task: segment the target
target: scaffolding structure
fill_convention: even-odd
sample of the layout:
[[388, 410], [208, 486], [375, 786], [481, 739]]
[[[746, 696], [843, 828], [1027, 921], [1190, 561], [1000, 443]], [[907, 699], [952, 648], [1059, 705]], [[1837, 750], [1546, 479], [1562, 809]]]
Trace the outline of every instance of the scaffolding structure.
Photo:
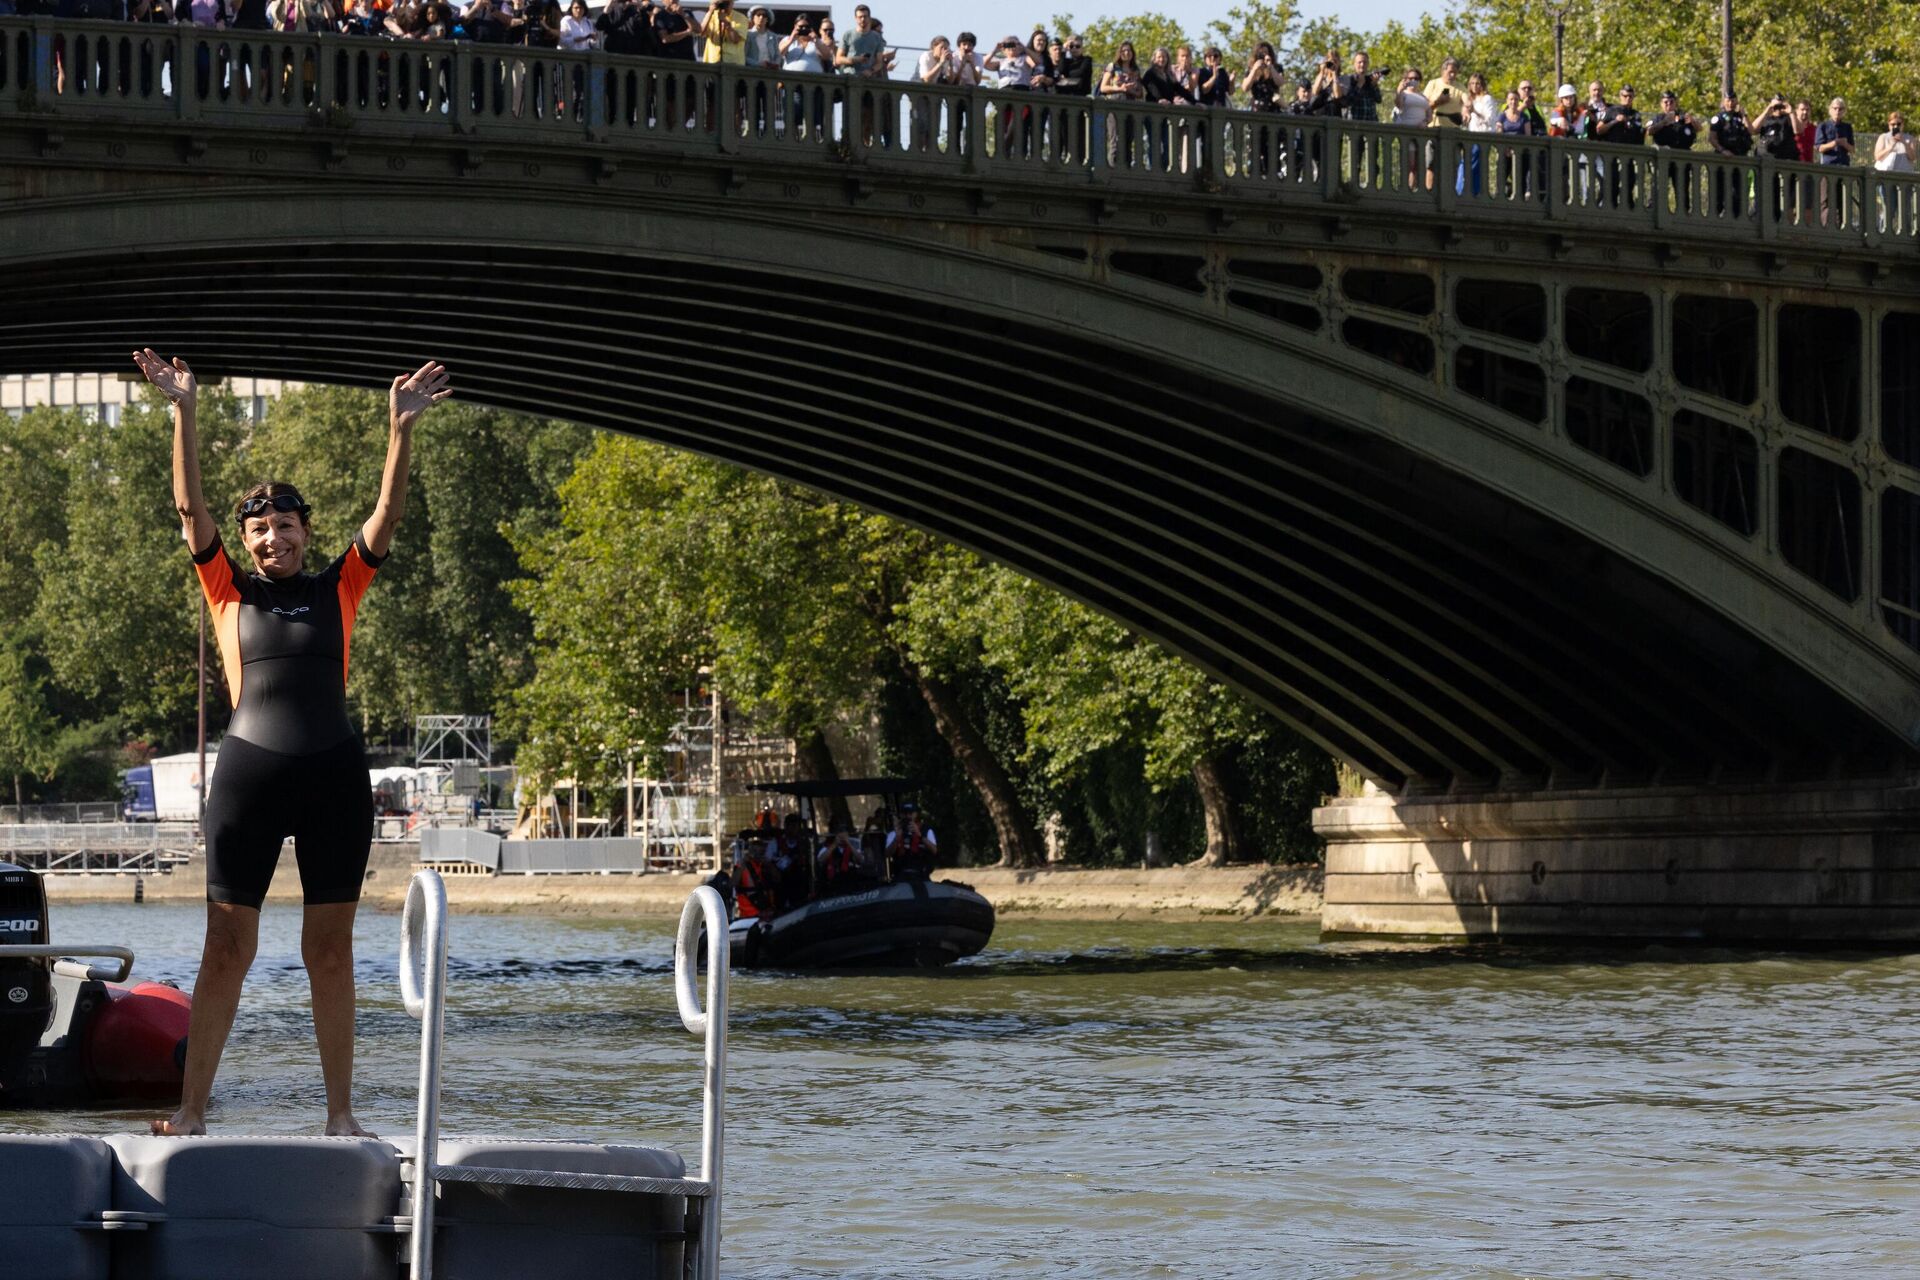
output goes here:
[[726, 744], [725, 723], [717, 687], [684, 692], [680, 717], [657, 753], [662, 761], [662, 777], [636, 777], [631, 756], [626, 767], [626, 831], [642, 840], [647, 870], [722, 871], [725, 843], [720, 788]]
[[485, 768], [491, 765], [491, 715], [419, 715], [415, 722], [415, 767], [470, 765]]

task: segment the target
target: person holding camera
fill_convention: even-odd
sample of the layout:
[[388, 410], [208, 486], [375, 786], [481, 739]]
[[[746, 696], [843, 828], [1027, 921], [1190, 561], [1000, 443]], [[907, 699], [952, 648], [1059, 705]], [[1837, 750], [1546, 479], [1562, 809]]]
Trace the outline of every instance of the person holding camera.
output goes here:
[[1284, 109], [1281, 97], [1285, 84], [1277, 66], [1275, 52], [1271, 44], [1263, 41], [1256, 45], [1248, 71], [1240, 88], [1248, 96], [1250, 109], [1259, 112], [1274, 112]]
[[1038, 68], [1030, 53], [1017, 37], [1009, 36], [1002, 39], [985, 57], [984, 68], [997, 76], [997, 87], [1003, 91], [1029, 91]]
[[1234, 78], [1224, 62], [1222, 51], [1217, 46], [1208, 46], [1202, 53], [1202, 62], [1197, 81], [1197, 96], [1199, 104], [1209, 107], [1230, 107], [1235, 89]]
[[957, 83], [959, 74], [950, 42], [945, 35], [934, 36], [929, 47], [917, 60], [914, 79], [919, 83], [938, 86], [945, 86]]
[[1793, 104], [1791, 115], [1794, 127], [1799, 160], [1804, 163], [1816, 163], [1815, 145], [1817, 129], [1811, 118], [1811, 106], [1807, 100], [1798, 100]]
[[1036, 92], [1052, 92], [1055, 86], [1055, 65], [1051, 44], [1045, 31], [1036, 28], [1030, 35], [1025, 47], [1034, 70], [1029, 85]]
[[788, 72], [815, 74], [824, 74], [832, 56], [832, 50], [814, 29], [808, 15], [803, 14], [796, 18], [790, 33], [779, 41], [778, 48], [781, 69]]
[[[1790, 105], [1784, 95], [1774, 94], [1753, 127], [1758, 149], [1762, 154], [1779, 161], [1796, 161], [1800, 158], [1798, 144], [1795, 138]], [[1798, 204], [1798, 188], [1802, 180], [1801, 175], [1777, 172], [1766, 181], [1771, 190], [1772, 213], [1776, 221], [1781, 219], [1788, 204]]]
[[1795, 138], [1789, 103], [1783, 95], [1776, 94], [1770, 100], [1753, 129], [1762, 152], [1775, 160], [1794, 161], [1799, 159], [1799, 149]]
[[876, 61], [882, 58], [886, 51], [884, 37], [874, 27], [870, 8], [862, 3], [854, 9], [855, 30], [842, 39], [832, 62], [837, 72], [859, 78], [870, 75]]
[[610, 0], [592, 24], [600, 38], [600, 47], [609, 53], [631, 56], [657, 56], [658, 45], [651, 16], [646, 5], [639, 0]]
[[[1684, 151], [1693, 149], [1699, 133], [1699, 126], [1695, 118], [1680, 109], [1677, 93], [1670, 89], [1662, 93], [1659, 112], [1649, 121], [1647, 132], [1655, 147], [1662, 150]], [[1666, 175], [1666, 187], [1674, 195], [1677, 207], [1690, 214], [1694, 183], [1691, 168], [1678, 159], [1664, 158], [1662, 162]]]
[[726, 63], [741, 66], [747, 65], [747, 32], [734, 11], [733, 0], [714, 0], [703, 17], [699, 29], [703, 43], [701, 60], [708, 64]]
[[895, 828], [887, 837], [885, 852], [892, 865], [892, 879], [926, 879], [931, 875], [938, 852], [938, 845], [932, 828], [924, 823], [916, 805], [910, 801], [901, 804]]
[[1363, 50], [1352, 54], [1351, 71], [1342, 78], [1340, 97], [1346, 118], [1358, 121], [1379, 121], [1379, 111], [1383, 96], [1379, 75], [1371, 70], [1369, 54]]
[[1463, 128], [1465, 124], [1467, 98], [1465, 90], [1458, 82], [1459, 61], [1450, 57], [1443, 62], [1440, 74], [1425, 86], [1424, 94], [1430, 105], [1429, 127], [1442, 128]]
[[1904, 116], [1898, 111], [1889, 114], [1886, 131], [1876, 140], [1873, 166], [1877, 171], [1912, 172], [1916, 167], [1916, 143], [1913, 135], [1904, 130]]

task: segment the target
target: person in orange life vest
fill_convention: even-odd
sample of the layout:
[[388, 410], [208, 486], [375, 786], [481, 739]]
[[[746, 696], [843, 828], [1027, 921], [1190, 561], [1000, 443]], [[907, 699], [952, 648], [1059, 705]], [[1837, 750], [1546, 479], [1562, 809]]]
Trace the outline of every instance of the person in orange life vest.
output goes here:
[[766, 859], [762, 841], [750, 840], [746, 842], [743, 858], [734, 871], [735, 893], [739, 916], [743, 918], [770, 917], [778, 911], [774, 874]]
[[769, 840], [767, 855], [779, 888], [779, 898], [782, 909], [788, 909], [805, 903], [812, 894], [810, 862], [813, 852], [804, 821], [798, 813], [789, 813], [780, 834]]
[[828, 841], [817, 856], [822, 885], [831, 885], [837, 881], [854, 875], [861, 865], [861, 851], [851, 836], [846, 822], [837, 819], [832, 825]]
[[931, 874], [938, 851], [937, 840], [930, 826], [925, 825], [915, 803], [901, 803], [896, 828], [887, 838], [886, 851], [893, 865], [895, 879], [927, 876]]

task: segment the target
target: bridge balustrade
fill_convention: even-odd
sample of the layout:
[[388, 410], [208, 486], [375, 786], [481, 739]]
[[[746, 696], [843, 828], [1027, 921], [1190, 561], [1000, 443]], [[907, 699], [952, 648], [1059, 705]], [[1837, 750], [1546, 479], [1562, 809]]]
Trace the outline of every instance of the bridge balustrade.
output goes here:
[[1658, 234], [1873, 246], [1920, 237], [1920, 175], [1671, 151], [1304, 117], [785, 73], [728, 66], [448, 42], [386, 41], [340, 36], [0, 18], [0, 116], [121, 118], [222, 125], [267, 124], [497, 141], [545, 139], [679, 148], [691, 154], [774, 155], [952, 175], [1225, 196], [1314, 199], [1336, 205], [1640, 230]]

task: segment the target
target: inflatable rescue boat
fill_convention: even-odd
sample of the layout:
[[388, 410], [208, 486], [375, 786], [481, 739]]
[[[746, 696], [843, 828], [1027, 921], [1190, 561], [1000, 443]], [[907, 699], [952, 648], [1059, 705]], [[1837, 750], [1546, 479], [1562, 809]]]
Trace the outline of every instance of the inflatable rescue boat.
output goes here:
[[965, 884], [927, 879], [898, 880], [857, 891], [819, 898], [771, 917], [741, 917], [730, 926], [730, 960], [735, 966], [787, 968], [824, 967], [937, 967], [983, 950], [992, 934], [996, 916], [990, 901]]
[[63, 1108], [130, 1103], [175, 1103], [180, 1097], [190, 1005], [189, 997], [171, 985], [149, 982], [128, 984], [133, 952], [118, 946], [55, 946], [49, 943], [47, 900], [37, 872], [0, 862], [0, 1108]]

